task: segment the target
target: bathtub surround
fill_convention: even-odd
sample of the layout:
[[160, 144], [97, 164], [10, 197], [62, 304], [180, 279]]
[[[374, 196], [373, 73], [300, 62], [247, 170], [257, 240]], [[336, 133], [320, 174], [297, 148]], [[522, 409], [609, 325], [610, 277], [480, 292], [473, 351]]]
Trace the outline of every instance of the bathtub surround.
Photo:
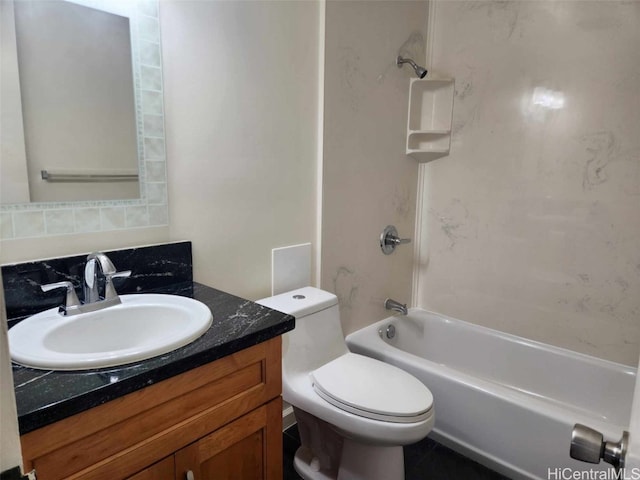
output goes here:
[[[171, 352], [132, 364], [90, 371], [62, 372], [39, 370], [13, 365], [19, 427], [23, 434], [132, 392], [261, 342], [290, 330], [294, 325], [293, 317], [263, 307], [249, 301], [192, 281], [191, 242], [175, 243], [109, 252], [105, 252], [119, 269], [132, 269], [132, 275], [116, 286], [119, 294], [134, 293], [165, 293], [191, 297], [204, 303], [211, 309], [215, 325], [194, 342]], [[53, 292], [45, 294], [38, 292], [41, 283], [69, 280], [78, 285], [86, 256], [70, 257], [2, 266], [8, 300], [7, 307], [9, 322], [14, 323], [31, 314], [63, 303], [64, 298]]]
[[637, 206], [640, 195], [640, 99], [637, 89], [640, 73], [639, 2], [436, 1], [431, 68], [456, 78], [451, 154], [426, 165], [422, 204], [423, 211], [417, 304], [431, 310], [521, 336], [630, 365], [637, 365], [640, 334], [640, 255], [637, 246], [640, 235]]
[[344, 331], [348, 333], [388, 315], [383, 306], [385, 298], [390, 297], [406, 302], [411, 301], [412, 247], [400, 248], [391, 256], [382, 255], [379, 243], [380, 232], [387, 225], [394, 224], [403, 237], [414, 238], [414, 224], [416, 197], [417, 162], [405, 154], [407, 112], [409, 80], [416, 75], [410, 67], [399, 69], [396, 64], [397, 55], [403, 55], [423, 64], [427, 21], [428, 1], [372, 1], [368, 2], [326, 2], [324, 142], [321, 287], [339, 296], [341, 318]]

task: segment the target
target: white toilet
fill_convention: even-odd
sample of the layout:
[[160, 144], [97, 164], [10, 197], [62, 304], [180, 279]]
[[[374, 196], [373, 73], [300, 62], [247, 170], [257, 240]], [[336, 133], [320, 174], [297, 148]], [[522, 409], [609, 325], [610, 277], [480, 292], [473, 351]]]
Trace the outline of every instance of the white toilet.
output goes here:
[[296, 471], [306, 480], [328, 479], [349, 480], [404, 480], [404, 462], [402, 445], [414, 443], [425, 437], [432, 428], [434, 421], [433, 397], [428, 389], [417, 379], [399, 368], [371, 358], [349, 352], [345, 343], [340, 321], [337, 296], [314, 287], [307, 287], [257, 301], [262, 305], [296, 316], [296, 328], [283, 336], [283, 399], [293, 406], [302, 444], [296, 453], [294, 463]]

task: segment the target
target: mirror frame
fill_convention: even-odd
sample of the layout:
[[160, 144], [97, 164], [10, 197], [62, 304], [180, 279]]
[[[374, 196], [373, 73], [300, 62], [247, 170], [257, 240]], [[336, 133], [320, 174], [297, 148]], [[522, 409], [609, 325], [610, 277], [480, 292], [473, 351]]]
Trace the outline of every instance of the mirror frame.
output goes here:
[[[168, 212], [162, 62], [161, 50], [158, 0], [137, 0], [128, 4], [133, 6], [130, 21], [136, 107], [137, 138], [140, 198], [127, 200], [114, 200], [34, 203], [0, 205], [0, 236], [1, 240], [86, 233], [168, 225]], [[101, 3], [108, 6], [110, 1], [72, 0], [76, 3], [90, 6]]]

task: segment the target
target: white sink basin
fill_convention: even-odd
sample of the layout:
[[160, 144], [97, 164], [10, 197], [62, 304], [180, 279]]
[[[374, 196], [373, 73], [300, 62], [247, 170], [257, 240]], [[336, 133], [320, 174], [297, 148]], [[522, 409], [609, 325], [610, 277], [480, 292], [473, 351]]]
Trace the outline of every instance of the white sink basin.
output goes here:
[[11, 358], [17, 363], [30, 367], [51, 370], [79, 370], [109, 367], [135, 362], [166, 353], [188, 344], [202, 335], [211, 326], [212, 316], [208, 307], [201, 302], [181, 296], [154, 294], [120, 295], [122, 304], [106, 308], [102, 310], [70, 316], [61, 316], [56, 307], [26, 318], [8, 331]]

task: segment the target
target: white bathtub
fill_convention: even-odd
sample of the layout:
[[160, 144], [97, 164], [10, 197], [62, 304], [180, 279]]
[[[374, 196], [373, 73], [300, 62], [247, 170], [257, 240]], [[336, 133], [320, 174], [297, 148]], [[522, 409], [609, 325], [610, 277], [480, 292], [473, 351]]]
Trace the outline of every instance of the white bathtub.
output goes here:
[[[617, 441], [629, 423], [636, 369], [493, 330], [419, 309], [410, 309], [408, 316], [394, 316], [348, 335], [347, 342], [350, 350], [391, 363], [411, 373], [425, 383], [434, 395], [436, 419], [431, 437], [457, 451], [511, 478], [561, 478], [551, 473], [557, 468], [570, 468], [582, 471], [592, 468], [596, 470], [609, 468], [609, 464], [592, 465], [569, 458], [571, 431], [575, 423], [582, 423], [603, 433], [605, 439]], [[385, 331], [390, 324], [397, 330], [393, 339], [387, 339]]]

